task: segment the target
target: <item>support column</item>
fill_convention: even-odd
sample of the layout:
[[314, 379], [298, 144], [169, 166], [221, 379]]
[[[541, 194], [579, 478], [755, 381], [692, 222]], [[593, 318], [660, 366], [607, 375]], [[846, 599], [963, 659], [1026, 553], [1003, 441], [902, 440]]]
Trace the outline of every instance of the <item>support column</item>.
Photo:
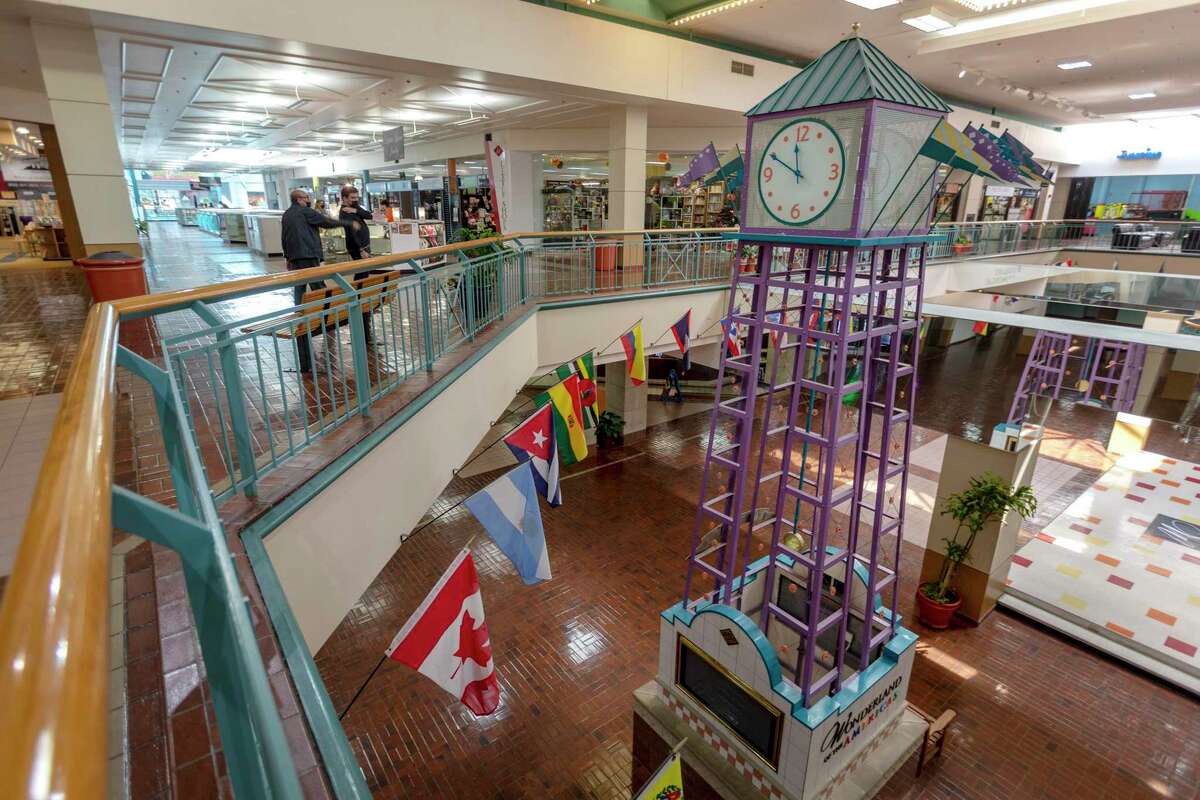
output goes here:
[[[640, 230], [644, 228], [646, 154], [647, 142], [647, 113], [646, 108], [623, 106], [612, 110], [610, 117], [609, 148], [609, 185], [608, 194], [609, 212], [607, 228], [611, 230]], [[620, 262], [624, 269], [623, 279], [626, 285], [641, 282], [641, 267], [644, 262], [642, 236], [623, 236], [622, 256]]]
[[107, 250], [121, 250], [134, 255], [142, 255], [133, 221], [113, 119], [94, 35], [92, 29], [32, 21], [31, 29], [54, 124], [52, 130], [43, 129], [43, 138], [71, 255], [76, 258]]
[[605, 369], [605, 411], [610, 411], [621, 416], [625, 420], [624, 434], [642, 431], [646, 428], [649, 385], [647, 381], [639, 386], [632, 383], [624, 360], [607, 363]]

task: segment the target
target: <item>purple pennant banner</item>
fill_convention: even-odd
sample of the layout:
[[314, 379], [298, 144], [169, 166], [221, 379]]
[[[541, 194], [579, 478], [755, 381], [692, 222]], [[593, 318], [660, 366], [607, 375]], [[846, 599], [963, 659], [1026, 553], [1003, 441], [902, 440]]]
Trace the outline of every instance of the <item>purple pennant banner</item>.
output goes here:
[[716, 170], [721, 166], [714, 144], [711, 142], [706, 146], [690, 161], [688, 170], [677, 178], [677, 186], [689, 186], [693, 181], [700, 180], [705, 175]]
[[973, 149], [987, 160], [993, 172], [1003, 180], [1012, 183], [1025, 184], [1018, 169], [1005, 155], [994, 137], [988, 132], [968, 124], [963, 132], [973, 143]]

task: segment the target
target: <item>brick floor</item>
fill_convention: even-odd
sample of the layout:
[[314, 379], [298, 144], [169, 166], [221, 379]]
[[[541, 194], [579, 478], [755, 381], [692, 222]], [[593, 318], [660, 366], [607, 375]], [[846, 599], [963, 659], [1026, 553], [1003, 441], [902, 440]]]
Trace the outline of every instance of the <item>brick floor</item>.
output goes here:
[[[343, 723], [377, 797], [629, 797], [631, 767], [631, 692], [656, 672], [658, 612], [679, 599], [698, 489], [707, 419], [702, 415], [657, 426], [624, 447], [570, 468], [563, 483], [564, 506], [543, 513], [555, 579], [527, 588], [490, 542], [476, 541], [476, 555], [504, 702], [495, 716], [478, 719], [432, 683], [399, 664], [386, 664]], [[1196, 797], [1200, 756], [1200, 706], [1195, 700], [1008, 612], [998, 611], [980, 625], [938, 633], [916, 626], [921, 636], [910, 699], [933, 714], [951, 706], [960, 713], [953, 740], [941, 765], [916, 781], [908, 767], [879, 796], [891, 798]], [[453, 555], [480, 528], [460, 507], [445, 514], [404, 544], [318, 654], [316, 660], [337, 708], [346, 704], [387, 643]], [[900, 608], [910, 621], [922, 550], [903, 545]], [[446, 508], [495, 476], [485, 475], [451, 485], [440, 503]], [[925, 429], [917, 441], [938, 435]]]

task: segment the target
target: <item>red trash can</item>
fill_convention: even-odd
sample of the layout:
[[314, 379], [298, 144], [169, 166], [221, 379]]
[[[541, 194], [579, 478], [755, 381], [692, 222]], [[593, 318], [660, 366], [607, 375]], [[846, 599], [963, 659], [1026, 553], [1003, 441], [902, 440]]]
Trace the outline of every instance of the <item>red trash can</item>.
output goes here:
[[90, 288], [95, 302], [102, 302], [148, 294], [148, 287], [143, 267], [144, 259], [116, 251], [106, 251], [81, 259], [77, 259], [74, 263], [82, 269]]

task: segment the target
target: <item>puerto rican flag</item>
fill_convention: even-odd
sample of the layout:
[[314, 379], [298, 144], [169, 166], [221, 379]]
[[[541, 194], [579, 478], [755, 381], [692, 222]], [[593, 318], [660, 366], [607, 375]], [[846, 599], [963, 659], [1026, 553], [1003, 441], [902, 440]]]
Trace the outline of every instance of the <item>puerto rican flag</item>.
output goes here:
[[458, 698], [477, 716], [490, 715], [500, 705], [500, 688], [497, 680], [475, 564], [469, 550], [464, 548], [395, 637], [385, 653], [389, 658], [412, 667]]
[[530, 461], [536, 487], [552, 507], [561, 506], [562, 500], [559, 479], [559, 460], [551, 405], [547, 404], [533, 414], [505, 437], [504, 441], [518, 461]]

